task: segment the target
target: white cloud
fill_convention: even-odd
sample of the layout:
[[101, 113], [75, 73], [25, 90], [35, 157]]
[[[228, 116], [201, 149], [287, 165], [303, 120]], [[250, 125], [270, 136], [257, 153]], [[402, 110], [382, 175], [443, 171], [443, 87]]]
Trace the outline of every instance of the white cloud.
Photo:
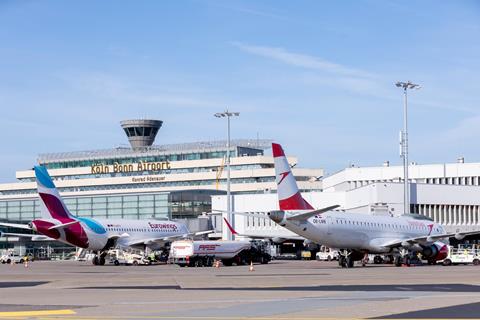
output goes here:
[[330, 73], [339, 76], [344, 76], [366, 78], [375, 78], [376, 76], [367, 72], [337, 64], [321, 58], [309, 55], [287, 51], [286, 49], [278, 47], [258, 46], [244, 44], [239, 42], [232, 42], [233, 45], [245, 52], [278, 61], [293, 66]]

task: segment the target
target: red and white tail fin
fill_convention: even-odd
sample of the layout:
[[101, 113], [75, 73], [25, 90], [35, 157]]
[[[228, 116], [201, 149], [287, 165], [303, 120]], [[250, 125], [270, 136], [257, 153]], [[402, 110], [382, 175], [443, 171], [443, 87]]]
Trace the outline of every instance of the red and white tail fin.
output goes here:
[[305, 200], [304, 200], [299, 191], [295, 178], [292, 173], [291, 168], [286, 158], [281, 145], [272, 142], [272, 147], [276, 177], [277, 189], [280, 210], [311, 210], [314, 208]]

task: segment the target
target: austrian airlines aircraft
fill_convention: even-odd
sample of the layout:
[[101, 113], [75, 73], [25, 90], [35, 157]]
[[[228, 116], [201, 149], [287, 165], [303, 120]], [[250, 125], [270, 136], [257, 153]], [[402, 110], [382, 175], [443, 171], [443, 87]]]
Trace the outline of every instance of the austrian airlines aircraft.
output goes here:
[[[154, 220], [95, 219], [91, 218], [74, 216], [69, 212], [45, 167], [41, 166], [34, 166], [38, 192], [41, 202], [41, 218], [31, 221], [28, 225], [7, 223], [0, 223], [0, 226], [12, 227], [36, 231], [47, 238], [55, 239], [64, 243], [96, 252], [93, 263], [103, 265], [105, 261], [105, 257], [107, 250], [113, 247], [131, 247], [143, 249], [147, 247], [155, 250], [162, 248], [171, 241], [213, 232], [212, 230], [195, 233], [190, 233], [187, 227], [182, 223], [172, 221]], [[39, 235], [33, 235], [9, 233], [3, 233], [1, 235], [39, 238]]]
[[480, 231], [457, 233], [446, 233], [441, 225], [426, 217], [414, 214], [396, 217], [384, 216], [375, 216], [367, 214], [348, 213], [332, 211], [336, 206], [315, 210], [301, 195], [282, 148], [279, 144], [272, 143], [272, 147], [276, 174], [276, 182], [278, 186], [279, 211], [268, 212], [269, 217], [278, 224], [311, 241], [333, 248], [340, 248], [342, 253], [339, 263], [342, 267], [351, 268], [355, 260], [361, 260], [367, 253], [378, 254], [391, 253], [395, 255], [395, 264], [399, 267], [402, 263], [409, 264], [411, 256], [419, 252], [431, 264], [446, 258], [448, 251], [447, 244], [439, 240], [455, 237], [460, 240], [468, 235], [479, 234]]

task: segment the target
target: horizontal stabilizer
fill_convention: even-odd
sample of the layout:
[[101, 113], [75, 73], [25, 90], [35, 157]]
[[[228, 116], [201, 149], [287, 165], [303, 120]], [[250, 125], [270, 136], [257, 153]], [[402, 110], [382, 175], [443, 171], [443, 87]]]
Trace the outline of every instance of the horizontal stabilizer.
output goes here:
[[74, 220], [76, 221], [73, 221], [66, 223], [58, 225], [53, 226], [48, 229], [48, 230], [52, 230], [57, 229], [55, 230], [63, 229], [72, 225], [81, 222], [78, 220]]
[[315, 216], [319, 214], [333, 210], [339, 207], [339, 205], [335, 205], [316, 210], [298, 214], [291, 216], [289, 216], [285, 219], [290, 220], [300, 221], [307, 220], [311, 217]]
[[192, 235], [197, 236], [208, 234], [215, 232], [215, 230], [206, 230], [208, 231], [203, 231], [197, 232]]
[[7, 223], [0, 222], [0, 226], [15, 228], [23, 229], [28, 230], [32, 230], [32, 229], [29, 225], [25, 224], [21, 224]]

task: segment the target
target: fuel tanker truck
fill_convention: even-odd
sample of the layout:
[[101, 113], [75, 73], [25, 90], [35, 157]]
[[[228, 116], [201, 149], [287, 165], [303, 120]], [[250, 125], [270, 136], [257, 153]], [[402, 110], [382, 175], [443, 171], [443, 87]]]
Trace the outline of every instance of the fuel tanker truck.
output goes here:
[[213, 266], [214, 260], [220, 260], [224, 266], [251, 264], [251, 262], [265, 264], [271, 260], [268, 244], [262, 241], [255, 240], [249, 241], [212, 241], [206, 240], [202, 241], [186, 240], [178, 240], [171, 243], [169, 258], [170, 262], [178, 265], [182, 267], [186, 266], [193, 267]]

